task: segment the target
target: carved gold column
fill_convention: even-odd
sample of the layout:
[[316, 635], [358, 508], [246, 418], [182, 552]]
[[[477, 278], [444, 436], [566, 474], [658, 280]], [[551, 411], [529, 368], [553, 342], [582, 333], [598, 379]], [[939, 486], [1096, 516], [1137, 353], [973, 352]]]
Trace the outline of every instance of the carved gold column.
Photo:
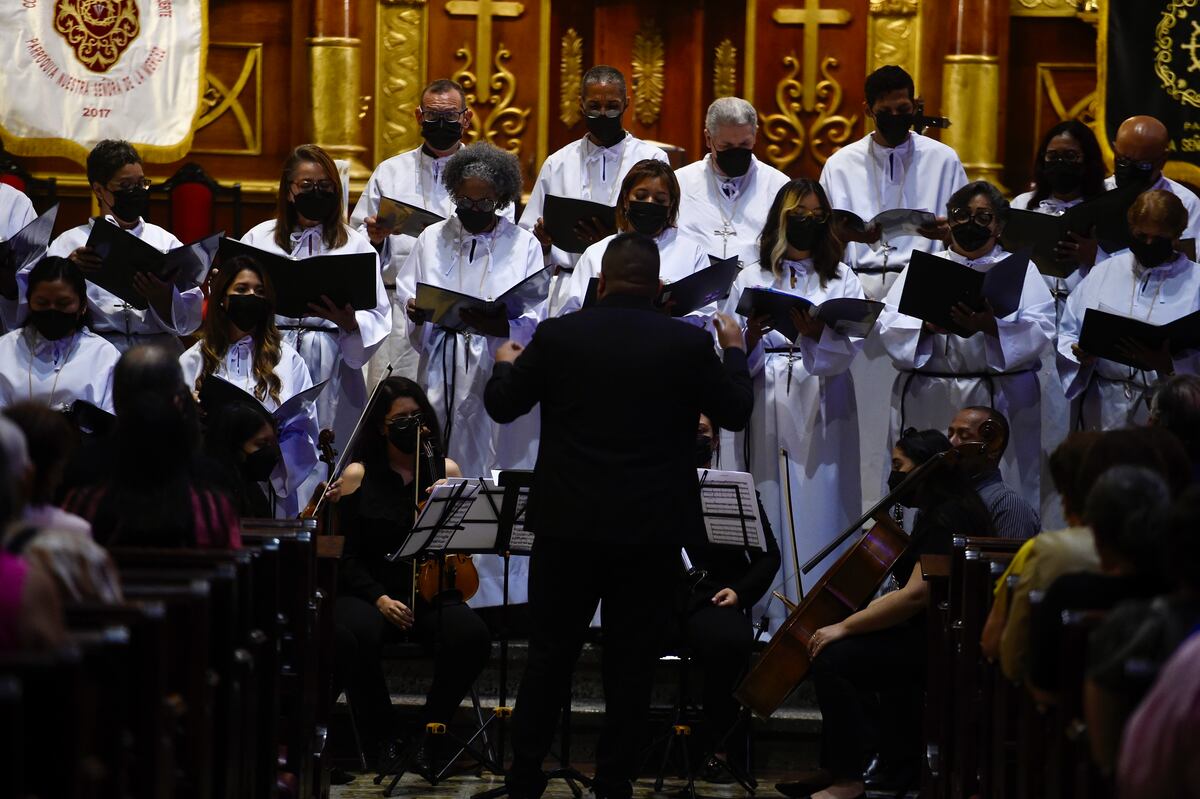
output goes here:
[[311, 116], [309, 121], [312, 141], [327, 150], [333, 157], [350, 161], [352, 178], [368, 178], [371, 172], [361, 161], [367, 149], [361, 144], [360, 127], [367, 99], [361, 93], [361, 42], [357, 35], [355, 0], [314, 0], [311, 33], [306, 40], [309, 58]]
[[970, 179], [988, 180], [1005, 191], [1000, 179], [1003, 167], [1000, 162], [997, 111], [1000, 105], [1001, 64], [999, 55], [1007, 41], [1009, 21], [1009, 0], [958, 0], [950, 3], [950, 38], [948, 54], [944, 57], [942, 113], [953, 121], [952, 127], [943, 132], [941, 139], [956, 150]]
[[376, 162], [419, 146], [421, 142], [420, 131], [416, 124], [414, 113], [420, 102], [420, 91], [427, 83], [427, 50], [428, 10], [425, 0], [379, 0], [376, 10], [376, 64], [374, 154]]
[[921, 18], [922, 6], [920, 0], [871, 0], [869, 7], [867, 74], [885, 65], [897, 65], [906, 70], [912, 77], [919, 93], [921, 89], [920, 71], [921, 53]]

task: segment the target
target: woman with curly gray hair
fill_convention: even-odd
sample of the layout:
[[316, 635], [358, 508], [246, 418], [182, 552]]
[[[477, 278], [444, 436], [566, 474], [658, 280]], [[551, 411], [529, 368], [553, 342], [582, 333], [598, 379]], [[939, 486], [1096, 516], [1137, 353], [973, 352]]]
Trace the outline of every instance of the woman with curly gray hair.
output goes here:
[[[544, 303], [512, 320], [503, 312], [488, 314], [461, 312], [464, 329], [455, 331], [431, 323], [416, 302], [418, 284], [427, 284], [490, 301], [544, 268], [542, 250], [534, 235], [496, 213], [519, 199], [523, 181], [517, 157], [511, 153], [482, 142], [461, 148], [447, 163], [442, 178], [455, 206], [455, 215], [423, 230], [397, 276], [397, 294], [409, 313], [411, 342], [419, 355], [418, 379], [437, 413], [446, 441], [446, 456], [459, 463], [465, 476], [474, 478], [500, 468], [531, 468], [537, 451], [539, 421], [526, 417], [504, 427], [493, 423], [483, 408], [483, 389], [491, 373], [495, 348], [508, 338], [527, 345], [544, 313]], [[486, 605], [500, 602], [500, 572], [480, 563], [482, 582], [479, 599]], [[512, 601], [524, 601], [524, 579], [513, 581]]]

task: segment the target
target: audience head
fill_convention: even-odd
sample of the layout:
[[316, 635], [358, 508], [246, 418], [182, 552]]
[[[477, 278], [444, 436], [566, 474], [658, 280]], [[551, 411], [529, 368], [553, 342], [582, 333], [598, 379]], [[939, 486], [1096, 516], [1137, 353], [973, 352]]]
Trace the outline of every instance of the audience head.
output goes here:
[[1106, 470], [1096, 481], [1087, 495], [1084, 517], [1092, 531], [1103, 569], [1111, 573], [1130, 573], [1152, 576], [1161, 575], [1162, 539], [1160, 525], [1156, 522], [1171, 503], [1170, 488], [1159, 473], [1143, 466], [1119, 465]]
[[673, 170], [667, 163], [654, 159], [646, 159], [634, 164], [622, 182], [616, 212], [617, 230], [624, 232], [635, 231], [647, 236], [656, 237], [664, 230], [676, 226], [681, 197], [681, 191]]
[[992, 463], [997, 463], [1006, 449], [1010, 439], [1010, 425], [1005, 415], [999, 411], [988, 406], [969, 406], [959, 411], [951, 422], [948, 429], [948, 438], [953, 446], [968, 443], [990, 443], [994, 439], [998, 440], [998, 450], [989, 456]]
[[810, 256], [823, 286], [837, 275], [844, 249], [831, 228], [831, 205], [823, 188], [817, 181], [807, 178], [793, 179], [780, 188], [774, 200], [760, 236], [760, 263], [769, 266], [777, 277], [783, 276], [783, 260]]
[[365, 421], [364, 433], [371, 433], [362, 436], [355, 452], [356, 460], [373, 461], [418, 455], [418, 432], [421, 440], [430, 442], [436, 452], [444, 454], [444, 445], [440, 425], [427, 395], [418, 383], [405, 377], [393, 376], [380, 383], [377, 396]]
[[56, 340], [72, 336], [90, 321], [85, 277], [77, 265], [66, 257], [48, 256], [37, 262], [28, 273], [26, 294], [28, 302], [28, 313], [24, 325], [37, 331], [45, 339]]
[[752, 163], [752, 154], [757, 134], [758, 116], [754, 106], [745, 99], [734, 97], [722, 97], [713, 101], [707, 110], [705, 122], [705, 145], [719, 174], [729, 177], [739, 177], [747, 173]]
[[621, 233], [614, 237], [608, 244], [601, 262], [601, 271], [597, 288], [597, 299], [616, 294], [627, 294], [654, 299], [663, 285], [659, 279], [660, 255], [654, 240], [639, 233]]
[[1097, 197], [1106, 190], [1104, 183], [1106, 168], [1098, 141], [1090, 128], [1079, 120], [1072, 119], [1055, 124], [1043, 137], [1034, 161], [1034, 177], [1035, 189], [1026, 208], [1036, 209], [1041, 200], [1052, 195], [1065, 199]]
[[450, 158], [443, 171], [443, 182], [456, 207], [456, 214], [464, 229], [470, 233], [477, 234], [492, 229], [496, 223], [496, 212], [520, 200], [522, 185], [520, 163], [515, 155], [485, 142], [477, 142], [461, 148]]
[[880, 143], [890, 147], [899, 146], [908, 138], [918, 112], [918, 103], [912, 78], [903, 68], [893, 65], [884, 65], [867, 76], [865, 84], [865, 113], [873, 120]]
[[1166, 572], [1176, 587], [1195, 595], [1200, 595], [1200, 535], [1197, 531], [1196, 521], [1200, 516], [1200, 486], [1191, 486], [1183, 492], [1167, 513], [1165, 519], [1165, 538]]
[[91, 188], [97, 199], [102, 213], [110, 214], [124, 227], [134, 227], [148, 210], [150, 181], [145, 178], [141, 159], [137, 151], [130, 143], [120, 140], [102, 140], [92, 149], [87, 158], [86, 171]]
[[1103, 434], [1095, 431], [1073, 431], [1053, 450], [1048, 459], [1048, 469], [1056, 491], [1059, 495], [1065, 520], [1072, 526], [1081, 525], [1087, 494], [1085, 490], [1081, 492], [1080, 477], [1089, 452]]
[[[994, 531], [987, 511], [963, 469], [943, 463], [934, 474], [923, 480], [915, 491], [905, 490], [901, 495], [894, 497], [896, 503], [923, 511], [930, 511], [948, 502], [960, 503], [974, 520], [973, 535], [990, 536]], [[909, 427], [901, 435], [892, 450], [891, 470], [887, 483], [890, 491], [895, 491], [911, 472], [936, 456], [951, 449], [951, 441], [937, 429], [920, 431]]]
[[342, 182], [335, 162], [327, 152], [316, 144], [303, 144], [293, 149], [283, 166], [278, 190], [274, 239], [277, 246], [286, 252], [292, 252], [291, 234], [298, 228], [322, 227], [322, 241], [329, 250], [346, 245], [348, 237], [343, 221], [345, 217], [345, 201]]
[[10, 406], [4, 410], [4, 415], [20, 429], [32, 468], [32, 482], [28, 493], [29, 504], [38, 506], [54, 504], [65, 467], [78, 442], [77, 434], [63, 414], [50, 409], [41, 403], [21, 402]]
[[1129, 250], [1144, 268], [1154, 268], [1173, 260], [1177, 243], [1188, 225], [1188, 214], [1182, 202], [1174, 193], [1164, 190], [1148, 190], [1139, 195], [1130, 207], [1127, 216], [1131, 237]]
[[0, 488], [0, 533], [8, 522], [18, 517], [31, 496], [35, 480], [35, 468], [30, 457], [26, 440], [20, 427], [5, 415], [0, 414], [0, 475], [3, 479]]
[[464, 130], [469, 129], [474, 113], [467, 104], [465, 91], [462, 86], [453, 80], [439, 79], [428, 84], [422, 91], [420, 104], [414, 113], [426, 144], [435, 154], [442, 155], [454, 150], [461, 141]]
[[1129, 186], [1148, 190], [1161, 176], [1161, 170], [1166, 161], [1170, 139], [1166, 126], [1156, 118], [1144, 114], [1127, 118], [1119, 127], [1112, 148], [1114, 156], [1114, 177], [1119, 188]]
[[227, 468], [236, 468], [244, 477], [256, 482], [268, 481], [281, 456], [273, 420], [261, 406], [254, 406], [247, 402], [233, 402], [216, 408], [206, 415], [204, 440], [206, 453]]
[[1177, 496], [1191, 481], [1191, 464], [1182, 445], [1174, 435], [1161, 426], [1107, 431], [1100, 434], [1087, 453], [1079, 473], [1076, 495], [1087, 497], [1101, 474], [1116, 465], [1142, 466], [1157, 473], [1165, 480], [1172, 496]]
[[134, 413], [138, 400], [146, 395], [174, 402], [183, 396], [191, 396], [184, 381], [178, 359], [169, 349], [155, 345], [137, 345], [122, 355], [114, 369], [113, 382], [114, 408], [118, 417]]
[[719, 451], [719, 433], [708, 416], [702, 413], [699, 418], [696, 441], [696, 468], [709, 468]]
[[1200, 377], [1192, 375], [1175, 375], [1160, 385], [1155, 392], [1151, 403], [1150, 424], [1168, 430], [1178, 438], [1193, 462], [1200, 461]]
[[275, 292], [270, 276], [254, 258], [238, 256], [224, 263], [219, 271], [215, 272], [209, 288], [209, 306], [202, 325], [201, 353], [203, 364], [194, 389], [198, 391], [203, 380], [218, 369], [231, 346], [245, 336], [252, 336], [254, 353], [252, 369], [255, 379], [254, 396], [265, 401], [268, 396], [279, 403], [282, 384], [274, 369], [281, 357], [282, 339], [275, 322]]
[[585, 72], [580, 83], [580, 108], [591, 139], [602, 147], [613, 146], [626, 136], [621, 119], [630, 102], [624, 75], [616, 68], [606, 65], [596, 65]]
[[951, 248], [960, 255], [971, 258], [981, 257], [992, 250], [1008, 219], [1009, 203], [993, 185], [986, 181], [975, 181], [965, 185], [952, 194], [947, 204], [947, 213], [951, 234]]

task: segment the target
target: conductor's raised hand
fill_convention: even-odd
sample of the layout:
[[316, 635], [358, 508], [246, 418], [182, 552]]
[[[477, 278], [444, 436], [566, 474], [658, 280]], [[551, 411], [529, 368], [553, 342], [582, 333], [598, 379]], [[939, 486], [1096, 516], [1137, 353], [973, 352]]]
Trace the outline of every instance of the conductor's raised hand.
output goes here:
[[404, 604], [387, 596], [383, 595], [376, 600], [376, 606], [388, 621], [402, 630], [406, 630], [412, 627], [414, 619], [412, 611]]
[[87, 271], [95, 271], [102, 267], [102, 260], [96, 250], [90, 247], [83, 246], [74, 250], [67, 258], [73, 262], [82, 270]]
[[349, 303], [340, 308], [326, 295], [321, 295], [321, 303], [308, 302], [308, 307], [314, 316], [333, 322], [340, 329], [346, 332], [355, 332], [359, 328], [354, 309]]
[[731, 315], [724, 313], [717, 313], [712, 319], [717, 332], [718, 343], [722, 349], [736, 348], [744, 350], [746, 345], [740, 327]]
[[498, 363], [514, 363], [524, 350], [524, 347], [515, 341], [509, 340], [500, 345], [495, 354], [495, 361]]

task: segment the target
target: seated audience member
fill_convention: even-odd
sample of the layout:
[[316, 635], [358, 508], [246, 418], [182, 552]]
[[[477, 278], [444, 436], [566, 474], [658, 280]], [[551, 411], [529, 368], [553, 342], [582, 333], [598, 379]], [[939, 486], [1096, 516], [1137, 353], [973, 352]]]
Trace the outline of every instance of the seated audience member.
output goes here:
[[1149, 689], [1168, 658], [1195, 631], [1200, 620], [1200, 537], [1197, 533], [1196, 520], [1200, 511], [1200, 488], [1193, 487], [1186, 491], [1164, 516], [1140, 533], [1163, 536], [1166, 574], [1170, 582], [1170, 592], [1150, 599], [1131, 600], [1117, 605], [1091, 635], [1089, 642], [1087, 680], [1085, 684], [1085, 714], [1094, 758], [1103, 772], [1110, 773], [1115, 768], [1120, 734], [1125, 722]]
[[[60, 643], [65, 636], [61, 598], [52, 578], [40, 563], [0, 549], [0, 654], [21, 650], [50, 648]], [[15, 482], [8, 478], [12, 474], [9, 451], [12, 446], [0, 446], [0, 474], [6, 478], [0, 484], [0, 529], [7, 527], [19, 513]], [[4, 438], [11, 442], [11, 432]]]
[[258, 408], [239, 402], [223, 406], [209, 413], [205, 421], [204, 452], [216, 468], [214, 475], [231, 500], [239, 517], [269, 518], [275, 515], [268, 492], [264, 490], [282, 457], [275, 429], [270, 420]]
[[952, 445], [984, 441], [981, 429], [985, 423], [991, 422], [998, 430], [1001, 441], [998, 451], [979, 467], [975, 474], [973, 485], [990, 513], [997, 536], [1005, 538], [1025, 540], [1034, 536], [1040, 531], [1040, 518], [1038, 512], [1002, 479], [999, 464], [1009, 443], [1010, 429], [1007, 418], [997, 410], [986, 406], [969, 406], [959, 411], [950, 423], [948, 435]]
[[1167, 380], [1155, 391], [1151, 404], [1149, 424], [1168, 430], [1176, 436], [1184, 447], [1193, 465], [1192, 482], [1200, 482], [1200, 377], [1193, 375], [1175, 375]]
[[[1064, 516], [1069, 526], [1062, 530], [1043, 532], [1025, 542], [997, 583], [992, 607], [983, 634], [982, 645], [986, 657], [1000, 659], [1005, 674], [1010, 680], [1019, 681], [1023, 678], [1028, 647], [1029, 596], [1032, 591], [1043, 591], [1062, 574], [1080, 571], [1099, 572], [1100, 563], [1091, 531], [1083, 522], [1082, 515], [1089, 486], [1081, 485], [1079, 475], [1088, 452], [1101, 435], [1095, 432], [1078, 431], [1071, 434], [1049, 455], [1049, 470], [1056, 490], [1060, 496]], [[1011, 592], [1007, 584], [1011, 576], [1019, 578]]]
[[91, 521], [96, 540], [107, 546], [136, 546], [240, 548], [240, 530], [234, 509], [225, 494], [203, 486], [196, 478], [196, 456], [199, 446], [198, 411], [192, 393], [184, 382], [177, 357], [167, 349], [153, 346], [138, 346], [123, 355], [114, 373], [114, 402], [117, 414], [112, 468], [91, 485], [73, 489], [67, 496], [63, 507]]
[[1124, 730], [1117, 769], [1117, 796], [1121, 799], [1144, 799], [1148, 797], [1173, 797], [1177, 799], [1200, 799], [1200, 758], [1196, 758], [1196, 742], [1200, 737], [1200, 634], [1193, 634], [1175, 653], [1166, 664], [1150, 692], [1135, 712]]
[[91, 528], [87, 521], [58, 507], [55, 502], [66, 463], [76, 451], [77, 434], [65, 416], [37, 403], [21, 402], [5, 409], [3, 415], [14, 423], [23, 436], [32, 469], [22, 520], [26, 524], [39, 527], [60, 529], [91, 537]]

